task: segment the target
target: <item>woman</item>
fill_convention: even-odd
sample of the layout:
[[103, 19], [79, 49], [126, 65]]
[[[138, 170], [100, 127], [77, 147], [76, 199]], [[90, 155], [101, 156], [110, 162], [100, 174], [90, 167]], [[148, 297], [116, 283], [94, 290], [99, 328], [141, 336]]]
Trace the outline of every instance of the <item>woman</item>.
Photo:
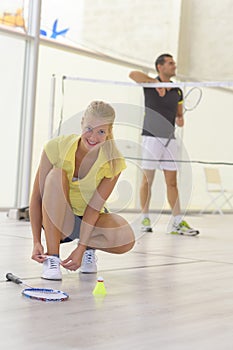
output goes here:
[[[42, 278], [56, 280], [62, 279], [60, 265], [67, 269], [75, 271], [81, 266], [81, 272], [88, 273], [96, 272], [95, 256], [94, 251], [98, 249], [112, 253], [120, 254], [129, 251], [134, 246], [134, 235], [132, 229], [125, 219], [116, 214], [106, 212], [104, 205], [113, 190], [122, 170], [126, 167], [124, 159], [118, 150], [113, 139], [112, 129], [115, 116], [114, 109], [108, 104], [101, 101], [94, 101], [87, 108], [81, 122], [82, 132], [81, 136], [74, 135], [60, 136], [48, 142], [45, 146], [35, 180], [30, 203], [30, 218], [33, 236], [33, 246], [32, 259], [43, 264]], [[77, 238], [79, 239], [78, 245], [65, 260], [61, 261], [59, 257], [60, 243], [72, 241]], [[46, 255], [41, 242], [41, 230], [42, 226], [45, 234], [47, 249]]]

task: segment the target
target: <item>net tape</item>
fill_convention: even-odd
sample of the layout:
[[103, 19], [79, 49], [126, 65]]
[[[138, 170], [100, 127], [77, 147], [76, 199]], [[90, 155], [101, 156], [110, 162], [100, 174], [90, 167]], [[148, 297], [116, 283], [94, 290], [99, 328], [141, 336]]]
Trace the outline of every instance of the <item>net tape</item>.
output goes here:
[[213, 81], [191, 82], [185, 82], [157, 83], [135, 83], [123, 81], [118, 81], [102, 79], [86, 78], [82, 77], [62, 76], [63, 80], [74, 80], [93, 83], [101, 83], [106, 84], [119, 85], [133, 87], [139, 87], [137, 86], [153, 88], [154, 86], [155, 88], [162, 87], [173, 88], [180, 87], [178, 88], [193, 87], [214, 87], [233, 88], [233, 81]]

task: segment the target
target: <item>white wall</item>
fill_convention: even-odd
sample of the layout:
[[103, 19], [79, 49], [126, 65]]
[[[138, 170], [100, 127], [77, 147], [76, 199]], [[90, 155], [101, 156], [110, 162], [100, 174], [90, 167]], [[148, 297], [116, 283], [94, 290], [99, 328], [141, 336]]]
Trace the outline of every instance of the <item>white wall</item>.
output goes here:
[[201, 1], [193, 0], [182, 0], [182, 6], [180, 27], [179, 50], [178, 56], [179, 70], [180, 74], [202, 80], [233, 80], [232, 62], [233, 50], [233, 36], [232, 21], [233, 17], [232, 8], [232, 0], [223, 0], [219, 1], [205, 0]]
[[24, 50], [24, 42], [10, 37], [0, 36], [0, 49], [1, 53], [0, 57], [1, 77], [0, 87], [1, 105], [1, 111], [0, 115], [1, 125], [0, 150], [1, 167], [0, 182], [0, 207], [10, 207], [15, 205], [15, 195], [17, 179], [18, 153], [20, 126], [21, 94], [22, 90], [23, 78]]
[[[184, 132], [184, 143], [189, 154], [190, 159], [216, 163], [220, 162], [233, 163], [233, 140], [232, 136], [233, 124], [233, 118], [232, 114], [233, 108], [233, 96], [231, 92], [212, 88], [203, 88], [203, 96], [200, 104], [194, 111], [186, 113], [186, 124]], [[229, 165], [208, 164], [204, 165], [200, 164], [193, 164], [193, 187], [192, 205], [195, 209], [205, 205], [208, 198], [205, 192], [205, 185], [203, 167], [205, 166], [218, 167], [220, 170], [224, 187], [233, 190], [233, 184], [232, 180], [233, 176], [233, 167]]]
[[84, 44], [92, 48], [123, 58], [143, 63], [147, 63], [153, 67], [155, 59], [161, 52], [172, 52], [176, 57], [178, 49], [178, 44], [179, 28], [181, 0], [121, 0], [117, 0], [111, 1], [101, 0], [94, 2], [91, 0], [85, 0], [83, 30], [83, 34], [82, 39]]

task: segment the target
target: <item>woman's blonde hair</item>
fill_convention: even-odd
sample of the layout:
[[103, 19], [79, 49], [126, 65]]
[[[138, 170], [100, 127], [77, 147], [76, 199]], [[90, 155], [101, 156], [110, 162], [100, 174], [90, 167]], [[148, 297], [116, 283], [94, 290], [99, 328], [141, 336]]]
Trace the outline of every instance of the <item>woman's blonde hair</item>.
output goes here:
[[115, 118], [115, 111], [111, 105], [102, 101], [94, 101], [89, 104], [84, 113], [84, 118], [89, 117], [93, 117], [98, 119], [103, 120], [103, 124], [108, 124], [109, 126], [109, 132], [106, 141], [102, 147], [110, 165], [111, 169], [114, 174], [117, 167], [117, 163], [119, 159], [119, 158], [123, 158], [122, 154], [121, 154], [116, 145], [114, 138], [112, 129]]

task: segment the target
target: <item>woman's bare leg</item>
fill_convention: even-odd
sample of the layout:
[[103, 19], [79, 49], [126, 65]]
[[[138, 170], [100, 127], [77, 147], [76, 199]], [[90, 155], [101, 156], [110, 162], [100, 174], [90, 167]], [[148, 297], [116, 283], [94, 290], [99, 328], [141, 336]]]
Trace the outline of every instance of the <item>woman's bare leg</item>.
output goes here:
[[68, 180], [65, 172], [61, 169], [53, 168], [49, 173], [46, 178], [43, 197], [42, 200], [42, 209], [43, 225], [45, 233], [47, 248], [47, 253], [50, 255], [59, 255], [60, 240], [70, 235], [73, 230], [74, 224], [74, 215], [70, 206], [69, 201], [69, 191]]
[[117, 214], [113, 213], [104, 213], [99, 215], [100, 216], [93, 231], [90, 239], [87, 246], [97, 249], [105, 251], [110, 253], [121, 254], [126, 252], [132, 249], [135, 242], [135, 238], [133, 230], [129, 224], [124, 218]]

